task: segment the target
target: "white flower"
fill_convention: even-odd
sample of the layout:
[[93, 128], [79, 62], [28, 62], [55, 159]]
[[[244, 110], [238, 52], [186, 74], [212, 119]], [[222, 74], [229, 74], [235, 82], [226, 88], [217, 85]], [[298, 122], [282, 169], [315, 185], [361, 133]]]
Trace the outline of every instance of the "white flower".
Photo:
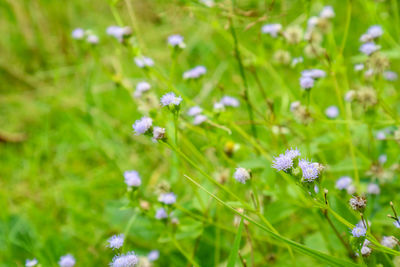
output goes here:
[[383, 236], [381, 243], [382, 245], [392, 249], [393, 248], [398, 244], [398, 240], [393, 236]]
[[332, 6], [325, 6], [320, 13], [320, 17], [323, 18], [333, 18], [335, 15], [334, 11]]
[[165, 132], [166, 132], [165, 128], [162, 128], [157, 126], [153, 128], [153, 139], [158, 140], [163, 139], [165, 136]]
[[193, 124], [195, 125], [199, 125], [206, 121], [207, 119], [208, 118], [204, 115], [201, 114], [197, 115], [194, 117]]

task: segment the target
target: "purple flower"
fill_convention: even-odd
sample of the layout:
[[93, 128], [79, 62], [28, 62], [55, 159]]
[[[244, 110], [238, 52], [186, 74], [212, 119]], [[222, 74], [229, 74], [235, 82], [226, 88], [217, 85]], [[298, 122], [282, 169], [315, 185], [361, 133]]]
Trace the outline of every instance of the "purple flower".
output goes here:
[[138, 135], [146, 133], [151, 127], [152, 125], [152, 119], [148, 117], [143, 117], [139, 120], [136, 120], [132, 127], [134, 129], [135, 133], [135, 135]]
[[197, 66], [183, 73], [183, 79], [195, 79], [200, 77], [206, 73], [207, 71], [205, 67], [203, 66]]
[[239, 167], [235, 169], [234, 178], [239, 182], [243, 184], [245, 184], [247, 180], [249, 180], [251, 176], [250, 175], [250, 174], [246, 169]]
[[63, 256], [62, 256], [59, 261], [58, 263], [60, 266], [61, 267], [72, 267], [74, 266], [76, 262], [74, 257], [70, 254], [68, 254]]
[[352, 229], [352, 231], [351, 232], [354, 237], [358, 237], [365, 236], [366, 234], [366, 229], [364, 227], [356, 226]]
[[207, 117], [205, 115], [199, 114], [200, 115], [196, 115], [193, 121], [194, 126], [195, 125], [199, 125], [206, 121], [207, 121]]
[[139, 187], [141, 184], [141, 180], [139, 175], [137, 171], [133, 170], [129, 171], [125, 171], [124, 173], [125, 183], [130, 187]]
[[293, 167], [293, 158], [288, 155], [284, 154], [280, 154], [279, 156], [275, 157], [274, 158], [272, 166], [274, 168], [278, 171], [287, 171]]
[[393, 223], [395, 227], [400, 229], [400, 221], [397, 220], [393, 222]]
[[368, 34], [374, 39], [379, 37], [383, 34], [383, 30], [381, 26], [379, 25], [375, 25], [371, 26], [367, 31], [367, 35]]
[[326, 72], [322, 70], [318, 69], [310, 69], [308, 70], [303, 70], [301, 73], [302, 77], [307, 77], [315, 79], [322, 78], [326, 76]]
[[158, 259], [160, 254], [158, 250], [153, 250], [149, 252], [147, 256], [148, 260], [152, 262], [157, 260]]
[[239, 100], [236, 99], [236, 98], [229, 96], [223, 96], [221, 99], [220, 103], [221, 103], [225, 106], [234, 107], [238, 107], [240, 105]]
[[167, 106], [172, 105], [178, 106], [182, 100], [182, 98], [180, 96], [178, 97], [172, 92], [166, 94], [161, 97], [161, 103], [163, 106]]
[[99, 39], [98, 36], [94, 35], [95, 34], [90, 34], [89, 36], [88, 34], [86, 41], [89, 43], [94, 45], [99, 43]]
[[84, 30], [80, 28], [77, 28], [73, 30], [72, 33], [72, 38], [78, 40], [84, 39], [82, 38], [85, 36], [85, 32]]
[[124, 240], [124, 235], [122, 234], [118, 235], [115, 235], [108, 239], [108, 243], [110, 243], [106, 246], [113, 249], [118, 249], [123, 246]]
[[306, 180], [310, 182], [314, 181], [317, 177], [318, 178], [319, 173], [317, 165], [313, 163], [307, 161], [303, 159], [299, 161], [299, 165], [302, 171], [303, 177]]
[[369, 194], [373, 194], [376, 195], [380, 194], [380, 189], [378, 185], [376, 184], [371, 183], [370, 185], [369, 183], [367, 190]]
[[396, 72], [392, 71], [385, 71], [383, 74], [385, 79], [388, 81], [394, 81], [398, 79], [398, 74]]
[[314, 79], [310, 77], [301, 77], [300, 80], [300, 86], [304, 89], [309, 89], [313, 87], [314, 85]]
[[369, 42], [362, 44], [359, 50], [363, 53], [369, 56], [370, 55], [380, 49], [380, 46], [379, 46], [372, 42]]
[[138, 264], [139, 261], [137, 257], [133, 251], [132, 251], [125, 254], [115, 255], [112, 261], [109, 265], [112, 267], [133, 267]]
[[282, 29], [282, 25], [280, 24], [267, 24], [262, 27], [261, 32], [264, 34], [269, 34], [270, 36], [275, 38]]
[[165, 209], [164, 208], [160, 208], [156, 211], [155, 218], [159, 220], [168, 218], [168, 215]]
[[136, 90], [134, 94], [134, 96], [138, 98], [139, 97], [144, 93], [142, 92], [145, 92], [151, 89], [151, 85], [147, 82], [141, 81], [143, 82], [139, 82], [136, 86]]
[[351, 185], [353, 181], [350, 177], [346, 176], [342, 176], [344, 177], [340, 177], [336, 182], [336, 186], [335, 187], [340, 190], [342, 190], [346, 189]]
[[332, 6], [325, 6], [320, 13], [320, 17], [323, 18], [333, 18], [335, 15], [334, 11]]
[[32, 267], [37, 265], [38, 264], [38, 260], [37, 259], [33, 259], [29, 260], [31, 259], [26, 259], [25, 263], [25, 267]]
[[195, 116], [200, 114], [203, 110], [201, 107], [197, 106], [194, 106], [192, 107], [188, 110], [187, 115], [191, 116]]
[[174, 34], [176, 35], [170, 35], [168, 38], [168, 42], [171, 46], [175, 47], [176, 46], [182, 47], [184, 38], [180, 35], [178, 34]]
[[134, 60], [136, 65], [140, 68], [150, 67], [154, 66], [154, 62], [151, 58], [143, 56], [139, 56], [141, 57], [135, 57]]
[[337, 106], [329, 106], [325, 111], [326, 116], [329, 118], [334, 119], [334, 118], [338, 117], [339, 114], [339, 110]]
[[171, 193], [165, 193], [160, 195], [159, 200], [161, 202], [167, 205], [170, 205], [175, 203], [176, 201], [176, 195], [174, 193], [170, 192]]

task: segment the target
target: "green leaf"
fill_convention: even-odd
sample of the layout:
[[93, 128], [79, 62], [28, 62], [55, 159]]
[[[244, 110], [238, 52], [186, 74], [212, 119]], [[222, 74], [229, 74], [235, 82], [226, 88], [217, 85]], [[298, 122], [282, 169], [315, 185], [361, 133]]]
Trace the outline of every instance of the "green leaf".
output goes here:
[[227, 267], [234, 267], [237, 259], [239, 250], [242, 233], [243, 228], [244, 224], [244, 220], [242, 216], [237, 233], [235, 237], [234, 244], [229, 256], [228, 261]]

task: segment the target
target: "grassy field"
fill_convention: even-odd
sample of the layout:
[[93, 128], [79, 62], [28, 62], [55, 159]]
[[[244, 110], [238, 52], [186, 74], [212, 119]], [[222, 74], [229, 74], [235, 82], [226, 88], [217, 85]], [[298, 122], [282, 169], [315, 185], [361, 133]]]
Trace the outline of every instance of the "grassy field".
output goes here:
[[[314, 1], [217, 1], [110, 0], [94, 1], [7, 0], [0, 3], [1, 18], [0, 60], [0, 266], [25, 266], [26, 260], [36, 258], [41, 266], [62, 266], [60, 256], [72, 254], [78, 266], [107, 266], [116, 254], [134, 251], [139, 260], [138, 266], [391, 266], [400, 266], [400, 254], [398, 241], [400, 224], [394, 209], [400, 212], [399, 150], [400, 136], [399, 119], [400, 109], [397, 74], [400, 64], [400, 33], [399, 4], [396, 0]], [[132, 125], [143, 116], [152, 117], [153, 127], [144, 134], [135, 134]], [[110, 25], [129, 26], [133, 34], [124, 36], [121, 42], [106, 32]], [[141, 180], [140, 187], [128, 186], [123, 179], [128, 170], [137, 170]], [[170, 91], [183, 98], [179, 104], [160, 105], [160, 98]], [[110, 236], [124, 234], [124, 246], [114, 250], [107, 246]], [[197, 66], [205, 66], [206, 73], [197, 78], [184, 78], [183, 73]], [[154, 67], [139, 68], [133, 59], [144, 55], [154, 59]], [[183, 35], [185, 47], [174, 47], [166, 41], [173, 34]], [[137, 83], [147, 81], [152, 87], [140, 97], [134, 97]], [[297, 156], [279, 155], [292, 148], [297, 148], [302, 158], [322, 165], [301, 162]], [[152, 140], [154, 126], [165, 127], [165, 137], [157, 141]], [[201, 106], [204, 118], [187, 115], [192, 106]], [[171, 205], [159, 197], [172, 191], [177, 199]], [[76, 27], [84, 30], [84, 38], [76, 41], [71, 34]], [[150, 262], [148, 252], [159, 250], [159, 259]], [[160, 207], [168, 212], [168, 218], [156, 219]], [[351, 183], [341, 187], [339, 178], [350, 177]], [[324, 75], [305, 73], [309, 69], [323, 70]], [[90, 35], [98, 37], [98, 43], [90, 44]], [[368, 204], [355, 207], [363, 196]]]

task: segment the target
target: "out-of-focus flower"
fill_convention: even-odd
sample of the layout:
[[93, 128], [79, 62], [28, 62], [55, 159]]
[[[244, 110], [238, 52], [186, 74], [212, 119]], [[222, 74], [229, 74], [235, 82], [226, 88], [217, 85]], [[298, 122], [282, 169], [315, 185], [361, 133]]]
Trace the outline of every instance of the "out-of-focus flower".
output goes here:
[[378, 131], [376, 134], [376, 139], [379, 140], [385, 140], [386, 138], [386, 133], [383, 131]]
[[168, 218], [168, 214], [164, 208], [160, 208], [156, 211], [155, 218], [159, 220]]
[[360, 52], [361, 52], [369, 56], [370, 55], [375, 52], [379, 50], [380, 48], [381, 47], [372, 42], [368, 42], [363, 44], [362, 44], [360, 48]]
[[91, 44], [94, 45], [95, 45], [99, 43], [99, 39], [97, 35], [91, 34], [87, 36], [86, 41]]
[[233, 97], [229, 96], [223, 96], [221, 99], [220, 103], [224, 105], [222, 106], [234, 107], [238, 107], [240, 105], [239, 100]]
[[399, 241], [393, 236], [383, 236], [381, 243], [382, 245], [392, 249], [397, 245]]
[[376, 184], [371, 183], [370, 185], [369, 183], [367, 190], [369, 194], [373, 194], [376, 195], [380, 194], [380, 189], [378, 185]]
[[269, 34], [270, 36], [275, 38], [282, 29], [282, 25], [280, 24], [267, 24], [262, 27], [261, 32], [265, 34]]
[[150, 58], [145, 56], [137, 56], [139, 57], [135, 57], [134, 60], [135, 64], [140, 68], [143, 68], [150, 67], [154, 66], [154, 62], [153, 59]]
[[176, 35], [170, 35], [168, 38], [168, 44], [174, 47], [178, 47], [183, 48], [185, 47], [184, 41], [184, 37], [178, 34], [174, 34]]
[[332, 6], [325, 6], [320, 13], [320, 17], [323, 18], [328, 18], [326, 19], [332, 18], [336, 15], [335, 14], [334, 10]]
[[203, 66], [197, 66], [183, 73], [183, 79], [196, 79], [204, 75], [207, 71], [207, 69]]
[[158, 200], [163, 203], [167, 205], [171, 205], [175, 203], [176, 201], [176, 195], [174, 193], [170, 192], [169, 193], [165, 193], [161, 194]]
[[157, 126], [153, 128], [153, 139], [156, 140], [160, 140], [165, 138], [165, 132], [166, 132], [165, 128], [159, 127]]
[[300, 85], [302, 88], [308, 90], [306, 89], [311, 89], [314, 85], [314, 79], [310, 77], [301, 77], [300, 80]]
[[336, 182], [336, 186], [335, 187], [340, 190], [342, 190], [346, 189], [352, 184], [353, 180], [348, 176], [342, 176], [344, 177], [340, 177]]
[[148, 260], [152, 262], [152, 261], [156, 261], [159, 257], [160, 254], [158, 250], [153, 250], [149, 252], [147, 256]]
[[357, 72], [363, 70], [364, 68], [364, 64], [360, 63], [359, 64], [355, 64], [354, 66], [354, 70]]
[[129, 170], [131, 171], [125, 171], [124, 173], [125, 183], [126, 183], [128, 187], [139, 187], [141, 184], [141, 180], [138, 172], [134, 170]]
[[160, 101], [163, 107], [164, 106], [168, 106], [170, 105], [179, 106], [180, 102], [181, 104], [182, 98], [180, 96], [178, 97], [172, 92], [171, 92], [162, 96]]
[[398, 74], [396, 72], [392, 71], [385, 71], [383, 74], [385, 79], [388, 81], [396, 81], [398, 78]]
[[308, 70], [303, 70], [301, 73], [302, 77], [309, 77], [315, 79], [322, 78], [326, 76], [326, 72], [322, 70], [318, 69], [310, 69]]
[[151, 85], [147, 82], [144, 81], [140, 82], [136, 85], [136, 90], [134, 94], [134, 95], [136, 98], [141, 97], [143, 93], [151, 89]]
[[61, 267], [73, 267], [76, 263], [75, 259], [71, 254], [67, 254], [67, 255], [62, 256], [59, 261], [58, 263], [60, 266]]
[[38, 260], [36, 259], [26, 259], [25, 263], [25, 267], [33, 267], [37, 265], [38, 264]]
[[366, 235], [366, 229], [364, 227], [356, 226], [352, 229], [352, 231], [351, 232], [354, 238], [355, 237], [361, 237]]
[[203, 109], [201, 107], [197, 106], [194, 106], [192, 107], [188, 110], [187, 115], [191, 116], [195, 116], [200, 114], [201, 112], [202, 114]]
[[327, 117], [332, 119], [337, 118], [339, 114], [339, 110], [337, 106], [329, 106], [325, 111], [325, 113]]
[[85, 35], [85, 31], [81, 28], [77, 28], [73, 30], [71, 36], [72, 34], [72, 38], [78, 40], [79, 40], [83, 39]]
[[106, 246], [113, 249], [118, 249], [123, 246], [124, 240], [124, 235], [122, 234], [118, 235], [115, 235], [108, 239], [107, 242], [110, 243]]
[[205, 115], [199, 114], [200, 115], [196, 115], [194, 118], [193, 123], [195, 125], [199, 125], [206, 121], [207, 121], [207, 117]]

